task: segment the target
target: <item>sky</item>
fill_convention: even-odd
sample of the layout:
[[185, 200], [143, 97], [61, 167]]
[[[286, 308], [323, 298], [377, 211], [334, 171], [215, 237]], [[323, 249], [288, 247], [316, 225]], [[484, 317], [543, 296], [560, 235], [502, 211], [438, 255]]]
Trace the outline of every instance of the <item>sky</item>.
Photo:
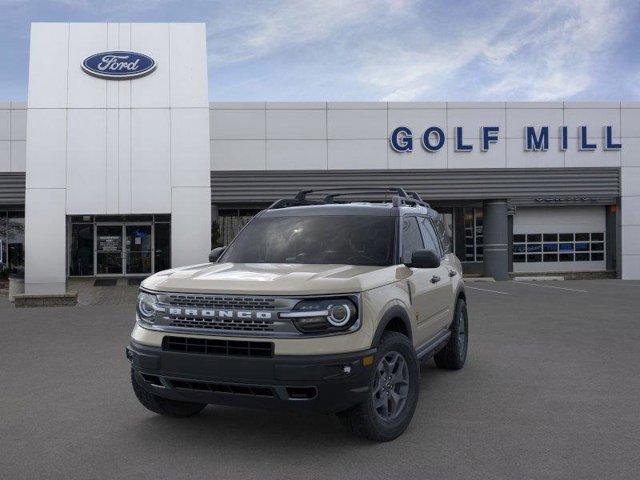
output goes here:
[[205, 22], [207, 26], [210, 101], [463, 101], [640, 100], [640, 0], [491, 1], [335, 0], [299, 1], [194, 1], [152, 0], [124, 1], [60, 0], [44, 1], [0, 0], [0, 100], [26, 100], [28, 73], [29, 23], [35, 21], [103, 22], [107, 21], [158, 22]]

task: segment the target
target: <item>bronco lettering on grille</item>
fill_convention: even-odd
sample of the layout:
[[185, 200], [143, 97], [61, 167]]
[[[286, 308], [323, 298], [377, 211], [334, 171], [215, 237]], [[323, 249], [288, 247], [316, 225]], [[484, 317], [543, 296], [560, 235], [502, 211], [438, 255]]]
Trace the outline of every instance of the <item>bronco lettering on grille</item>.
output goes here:
[[168, 314], [174, 316], [202, 317], [213, 318], [246, 319], [251, 319], [268, 320], [272, 319], [273, 312], [265, 311], [236, 310], [206, 309], [188, 308], [170, 307]]

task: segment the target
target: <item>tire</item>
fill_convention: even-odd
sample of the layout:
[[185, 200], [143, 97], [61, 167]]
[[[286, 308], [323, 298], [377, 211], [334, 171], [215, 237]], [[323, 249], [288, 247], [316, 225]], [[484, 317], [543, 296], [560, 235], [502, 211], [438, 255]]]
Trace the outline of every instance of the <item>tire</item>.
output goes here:
[[[419, 363], [413, 346], [408, 338], [400, 333], [392, 332], [384, 332], [377, 350], [374, 366], [371, 370], [368, 397], [366, 401], [344, 412], [338, 414], [341, 421], [354, 435], [374, 441], [384, 442], [393, 440], [402, 434], [408, 426], [413, 416], [418, 401], [420, 376], [419, 371]], [[387, 372], [386, 378], [382, 372]]]
[[466, 303], [463, 299], [459, 299], [456, 304], [454, 318], [450, 327], [451, 335], [447, 343], [444, 348], [434, 355], [434, 361], [439, 368], [450, 370], [458, 370], [463, 368], [467, 357], [468, 341], [468, 319]]
[[149, 410], [158, 414], [178, 418], [183, 418], [193, 416], [199, 413], [206, 407], [206, 404], [178, 401], [164, 398], [153, 394], [146, 391], [139, 383], [134, 370], [131, 368], [131, 381], [134, 392], [140, 403]]

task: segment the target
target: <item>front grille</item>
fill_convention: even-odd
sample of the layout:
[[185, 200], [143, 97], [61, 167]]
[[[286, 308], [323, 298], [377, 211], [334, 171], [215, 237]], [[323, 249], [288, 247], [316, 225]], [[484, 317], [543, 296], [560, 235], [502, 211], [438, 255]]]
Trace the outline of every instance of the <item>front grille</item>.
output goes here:
[[223, 393], [239, 395], [259, 396], [266, 397], [275, 397], [273, 389], [269, 387], [250, 385], [239, 385], [186, 380], [180, 380], [170, 379], [168, 381], [173, 388], [180, 389], [185, 389], [197, 391], [203, 391], [217, 393]]
[[184, 337], [165, 336], [162, 343], [162, 350], [187, 353], [228, 356], [269, 357], [273, 357], [273, 350], [274, 346], [272, 342], [238, 341], [233, 340], [211, 339], [207, 339]]
[[186, 307], [194, 307], [220, 309], [267, 310], [272, 310], [276, 308], [276, 299], [272, 298], [260, 297], [231, 296], [213, 295], [195, 295], [191, 294], [187, 295], [172, 294], [167, 297], [171, 306]]
[[216, 330], [231, 331], [256, 331], [260, 332], [269, 331], [273, 331], [273, 320], [245, 319], [227, 319], [204, 317], [190, 317], [171, 315], [166, 316], [170, 320], [170, 325], [176, 327]]

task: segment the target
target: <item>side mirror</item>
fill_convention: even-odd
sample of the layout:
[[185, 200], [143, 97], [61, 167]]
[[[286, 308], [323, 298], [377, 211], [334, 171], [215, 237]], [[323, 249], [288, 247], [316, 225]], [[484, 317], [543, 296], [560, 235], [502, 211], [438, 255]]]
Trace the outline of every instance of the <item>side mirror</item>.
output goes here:
[[431, 250], [421, 249], [419, 250], [415, 250], [412, 255], [411, 264], [407, 265], [408, 267], [417, 268], [435, 268], [439, 267], [441, 263], [440, 258], [436, 253]]
[[217, 261], [223, 253], [225, 251], [226, 247], [222, 246], [224, 247], [219, 247], [215, 248], [210, 252], [209, 257], [209, 262], [214, 263], [218, 262]]

